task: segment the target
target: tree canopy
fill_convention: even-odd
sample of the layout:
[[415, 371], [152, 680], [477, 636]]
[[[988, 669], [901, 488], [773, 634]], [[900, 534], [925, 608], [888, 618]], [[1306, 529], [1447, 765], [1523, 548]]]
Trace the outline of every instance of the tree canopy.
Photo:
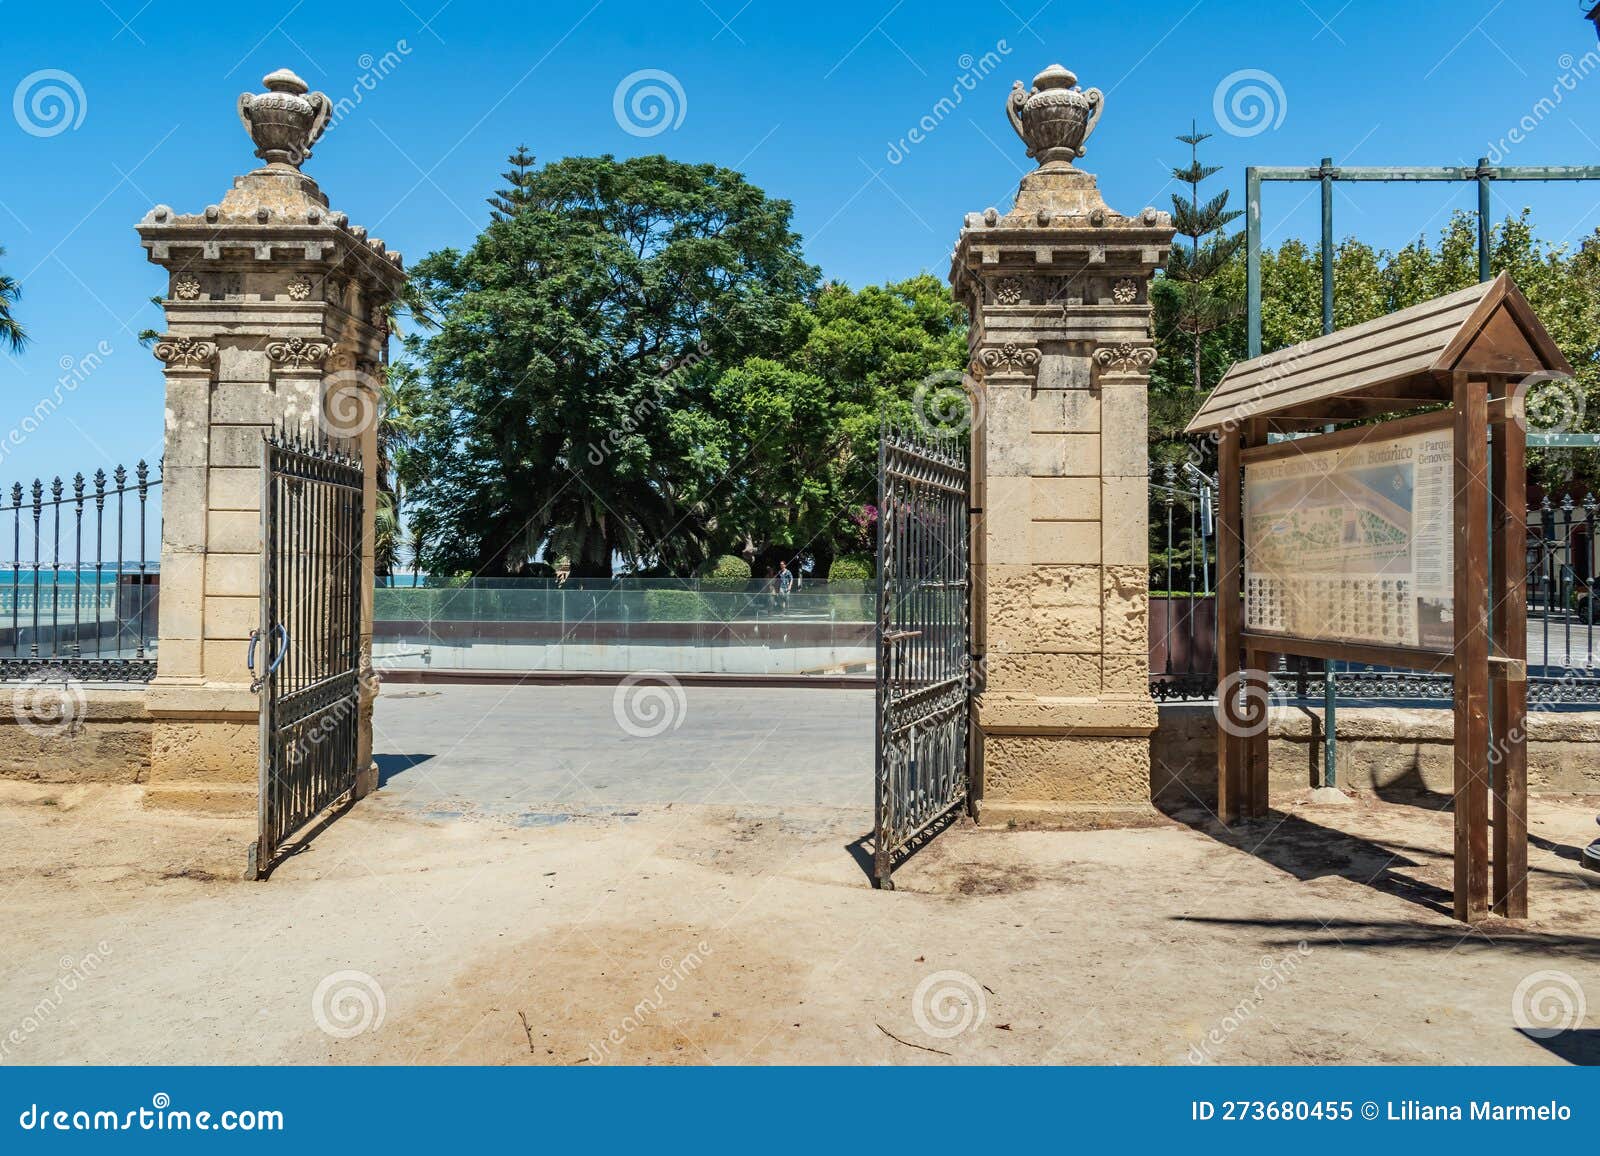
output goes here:
[[717, 375], [705, 419], [706, 444], [720, 447], [719, 479], [699, 495], [704, 504], [718, 508], [718, 545], [729, 552], [752, 551], [770, 562], [807, 554], [823, 575], [836, 554], [867, 548], [871, 517], [863, 514], [876, 500], [877, 443], [883, 419], [909, 422], [918, 386], [929, 377], [959, 371], [966, 361], [965, 316], [943, 284], [925, 273], [905, 281], [853, 290], [839, 283], [825, 287], [813, 301], [793, 307], [787, 345], [779, 356], [751, 358]]
[[[615, 563], [634, 573], [687, 574], [718, 556], [743, 556], [766, 574], [783, 558], [826, 576], [835, 558], [871, 553], [875, 524], [877, 442], [882, 421], [937, 420], [966, 361], [966, 318], [942, 281], [928, 274], [858, 289], [821, 281], [791, 227], [791, 208], [725, 168], [652, 158], [579, 157], [541, 165], [519, 147], [490, 203], [491, 219], [469, 249], [437, 252], [418, 264], [405, 307], [434, 327], [407, 336], [405, 359], [390, 368], [385, 469], [394, 475], [388, 542], [399, 540], [399, 501], [422, 567], [436, 574], [527, 575], [539, 560], [568, 557], [576, 576], [610, 575]], [[1196, 157], [1173, 174], [1191, 188], [1174, 202], [1184, 241], [1152, 291], [1157, 359], [1150, 384], [1152, 459], [1192, 458], [1195, 448], [1181, 431], [1207, 392], [1245, 351], [1244, 262], [1223, 196], [1202, 199], [1197, 186], [1215, 172]], [[1511, 272], [1576, 369], [1592, 415], [1600, 404], [1600, 232], [1573, 247], [1540, 242], [1525, 211], [1494, 226], [1492, 268]], [[1335, 326], [1348, 326], [1469, 285], [1477, 279], [1475, 218], [1457, 213], [1440, 233], [1390, 252], [1347, 237], [1335, 259]], [[1315, 250], [1291, 239], [1262, 253], [1263, 346], [1270, 351], [1321, 332], [1320, 264]], [[1598, 454], [1532, 457], [1536, 477], [1549, 482], [1562, 470], [1595, 478]]]
[[818, 273], [803, 260], [786, 201], [772, 199], [731, 170], [650, 156], [623, 160], [605, 156], [563, 159], [527, 173], [469, 251], [430, 254], [414, 272], [439, 331], [407, 342], [431, 389], [417, 420], [418, 457], [429, 462], [426, 476], [413, 481], [425, 565], [442, 572], [518, 574], [540, 553], [570, 556], [575, 574], [609, 575], [616, 556], [633, 565], [688, 565], [703, 557], [713, 515], [695, 499], [713, 462], [698, 444], [699, 415], [717, 369], [781, 350], [796, 305], [815, 289]]
[[[6, 346], [14, 353], [19, 353], [27, 343], [27, 332], [13, 314], [13, 306], [22, 293], [20, 283], [13, 277], [0, 273], [0, 346]], [[4, 248], [0, 246], [0, 257], [4, 256], [5, 252]]]
[[[1600, 413], [1600, 230], [1575, 245], [1545, 243], [1535, 236], [1529, 210], [1495, 223], [1491, 230], [1491, 271], [1510, 273], [1574, 368], [1576, 383], [1586, 398], [1587, 429]], [[1334, 327], [1343, 328], [1470, 286], [1478, 281], [1476, 217], [1457, 211], [1433, 241], [1423, 235], [1397, 251], [1381, 250], [1350, 236], [1339, 243], [1334, 260]], [[1157, 326], [1158, 359], [1152, 379], [1152, 455], [1175, 461], [1190, 452], [1181, 431], [1204, 395], [1246, 351], [1245, 319], [1238, 317], [1203, 339], [1201, 389], [1192, 387], [1190, 334]], [[1262, 251], [1262, 349], [1272, 351], [1321, 334], [1321, 266], [1318, 251], [1297, 239]], [[1600, 462], [1593, 451], [1534, 452], [1530, 452], [1531, 474], [1548, 486], [1571, 472], [1592, 479], [1600, 474]], [[1232, 281], [1243, 294], [1244, 256], [1236, 254], [1218, 276]]]

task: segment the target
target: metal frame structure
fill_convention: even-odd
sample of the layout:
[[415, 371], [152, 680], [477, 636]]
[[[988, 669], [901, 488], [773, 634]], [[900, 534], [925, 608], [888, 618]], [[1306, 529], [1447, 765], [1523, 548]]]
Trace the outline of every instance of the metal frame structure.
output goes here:
[[1474, 183], [1477, 187], [1479, 279], [1490, 280], [1489, 220], [1492, 184], [1497, 181], [1577, 181], [1600, 180], [1600, 166], [1494, 166], [1482, 157], [1475, 168], [1456, 166], [1423, 167], [1339, 166], [1326, 156], [1317, 167], [1248, 166], [1246, 170], [1246, 290], [1248, 357], [1261, 355], [1261, 290], [1260, 267], [1261, 225], [1261, 187], [1264, 182], [1318, 182], [1321, 190], [1321, 256], [1323, 333], [1333, 332], [1333, 185], [1339, 181], [1393, 183], [1432, 182]]
[[259, 837], [252, 851], [254, 875], [264, 879], [279, 860], [284, 842], [351, 792], [356, 784], [360, 705], [360, 645], [364, 474], [360, 460], [314, 443], [274, 435], [263, 440], [261, 626], [252, 634], [247, 659], [260, 700]]
[[[1334, 273], [1333, 186], [1338, 181], [1390, 183], [1439, 182], [1470, 183], [1477, 185], [1478, 259], [1480, 281], [1490, 280], [1490, 223], [1492, 188], [1494, 181], [1600, 181], [1600, 166], [1493, 166], [1485, 156], [1472, 168], [1461, 166], [1339, 166], [1325, 156], [1317, 167], [1248, 166], [1246, 170], [1246, 272], [1247, 356], [1253, 358], [1262, 354], [1261, 283], [1261, 189], [1263, 182], [1316, 182], [1320, 185], [1321, 209], [1320, 254], [1323, 334], [1333, 333]], [[1324, 783], [1332, 786], [1336, 780], [1337, 758], [1336, 716], [1338, 674], [1331, 672], [1324, 680]], [[1551, 435], [1528, 438], [1528, 446], [1593, 445], [1584, 435]]]
[[874, 886], [891, 890], [895, 860], [963, 803], [971, 805], [970, 489], [969, 453], [965, 438], [921, 435], [885, 426], [880, 443], [878, 527], [878, 620], [875, 729]]

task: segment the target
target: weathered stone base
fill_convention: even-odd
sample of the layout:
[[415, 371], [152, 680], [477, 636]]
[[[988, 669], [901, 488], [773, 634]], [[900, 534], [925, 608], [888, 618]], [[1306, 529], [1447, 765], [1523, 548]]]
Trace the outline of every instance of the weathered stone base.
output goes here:
[[[1448, 796], [1453, 792], [1453, 713], [1446, 709], [1340, 708], [1338, 713], [1337, 785], [1342, 788], [1377, 793]], [[1160, 707], [1161, 724], [1152, 741], [1152, 795], [1160, 805], [1214, 805], [1216, 797], [1216, 719], [1210, 704], [1173, 704]], [[1600, 794], [1600, 712], [1529, 711], [1527, 757], [1530, 794]], [[1323, 711], [1309, 708], [1278, 707], [1268, 716], [1270, 788], [1275, 797], [1320, 785], [1322, 776]]]
[[145, 806], [233, 814], [251, 813], [257, 808], [259, 711], [258, 699], [244, 687], [164, 684], [159, 680], [150, 687], [149, 704], [153, 718], [150, 781], [145, 795]]
[[977, 699], [975, 716], [979, 733], [978, 817], [981, 824], [1069, 828], [1143, 824], [1157, 817], [1150, 803], [1150, 740], [1159, 716], [1150, 700], [1103, 698], [1057, 698], [986, 693]]
[[988, 804], [1015, 803], [1045, 803], [1111, 807], [1149, 804], [1150, 796], [1150, 743], [1147, 738], [1076, 735], [1036, 735], [988, 734], [982, 738], [982, 800]]
[[1040, 830], [1091, 830], [1153, 826], [1167, 822], [1166, 817], [1149, 802], [1124, 805], [979, 800], [976, 807], [976, 821], [980, 826]]
[[[134, 783], [147, 781], [151, 764], [151, 717], [146, 707], [144, 686], [75, 688], [83, 697], [41, 703], [32, 710], [15, 696], [46, 694], [50, 688], [30, 684], [11, 686], [9, 699], [0, 692], [0, 778], [53, 782], [97, 782]], [[48, 725], [61, 707], [65, 707], [61, 726]], [[23, 726], [18, 715], [37, 720]]]

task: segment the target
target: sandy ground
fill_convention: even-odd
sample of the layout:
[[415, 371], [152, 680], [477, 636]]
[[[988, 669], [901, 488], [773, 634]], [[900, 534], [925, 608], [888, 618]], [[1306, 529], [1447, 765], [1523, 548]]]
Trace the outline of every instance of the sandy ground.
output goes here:
[[1467, 931], [1447, 918], [1450, 818], [1423, 805], [1291, 806], [1225, 842], [1197, 815], [1156, 828], [1072, 833], [983, 831], [958, 823], [909, 861], [894, 893], [871, 891], [857, 854], [865, 816], [838, 808], [650, 804], [632, 809], [552, 804], [535, 824], [488, 812], [434, 817], [373, 798], [360, 803], [263, 884], [236, 880], [241, 824], [142, 811], [137, 787], [61, 788], [0, 784], [0, 882], [8, 933], [0, 943], [0, 1060], [9, 1063], [1192, 1063], [1595, 1063], [1596, 1017], [1542, 1041], [1517, 1030], [1514, 1003], [1536, 1025], [1587, 995], [1600, 1006], [1600, 924], [1593, 881], [1572, 858], [1593, 831], [1594, 801], [1539, 802], [1534, 818], [1534, 921]]

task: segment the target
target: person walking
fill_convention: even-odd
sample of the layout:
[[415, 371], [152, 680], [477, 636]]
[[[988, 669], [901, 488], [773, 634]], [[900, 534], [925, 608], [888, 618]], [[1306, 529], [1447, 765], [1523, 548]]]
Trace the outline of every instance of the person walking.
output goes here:
[[794, 575], [789, 569], [785, 561], [780, 561], [777, 579], [779, 612], [787, 613], [789, 595], [794, 583]]

